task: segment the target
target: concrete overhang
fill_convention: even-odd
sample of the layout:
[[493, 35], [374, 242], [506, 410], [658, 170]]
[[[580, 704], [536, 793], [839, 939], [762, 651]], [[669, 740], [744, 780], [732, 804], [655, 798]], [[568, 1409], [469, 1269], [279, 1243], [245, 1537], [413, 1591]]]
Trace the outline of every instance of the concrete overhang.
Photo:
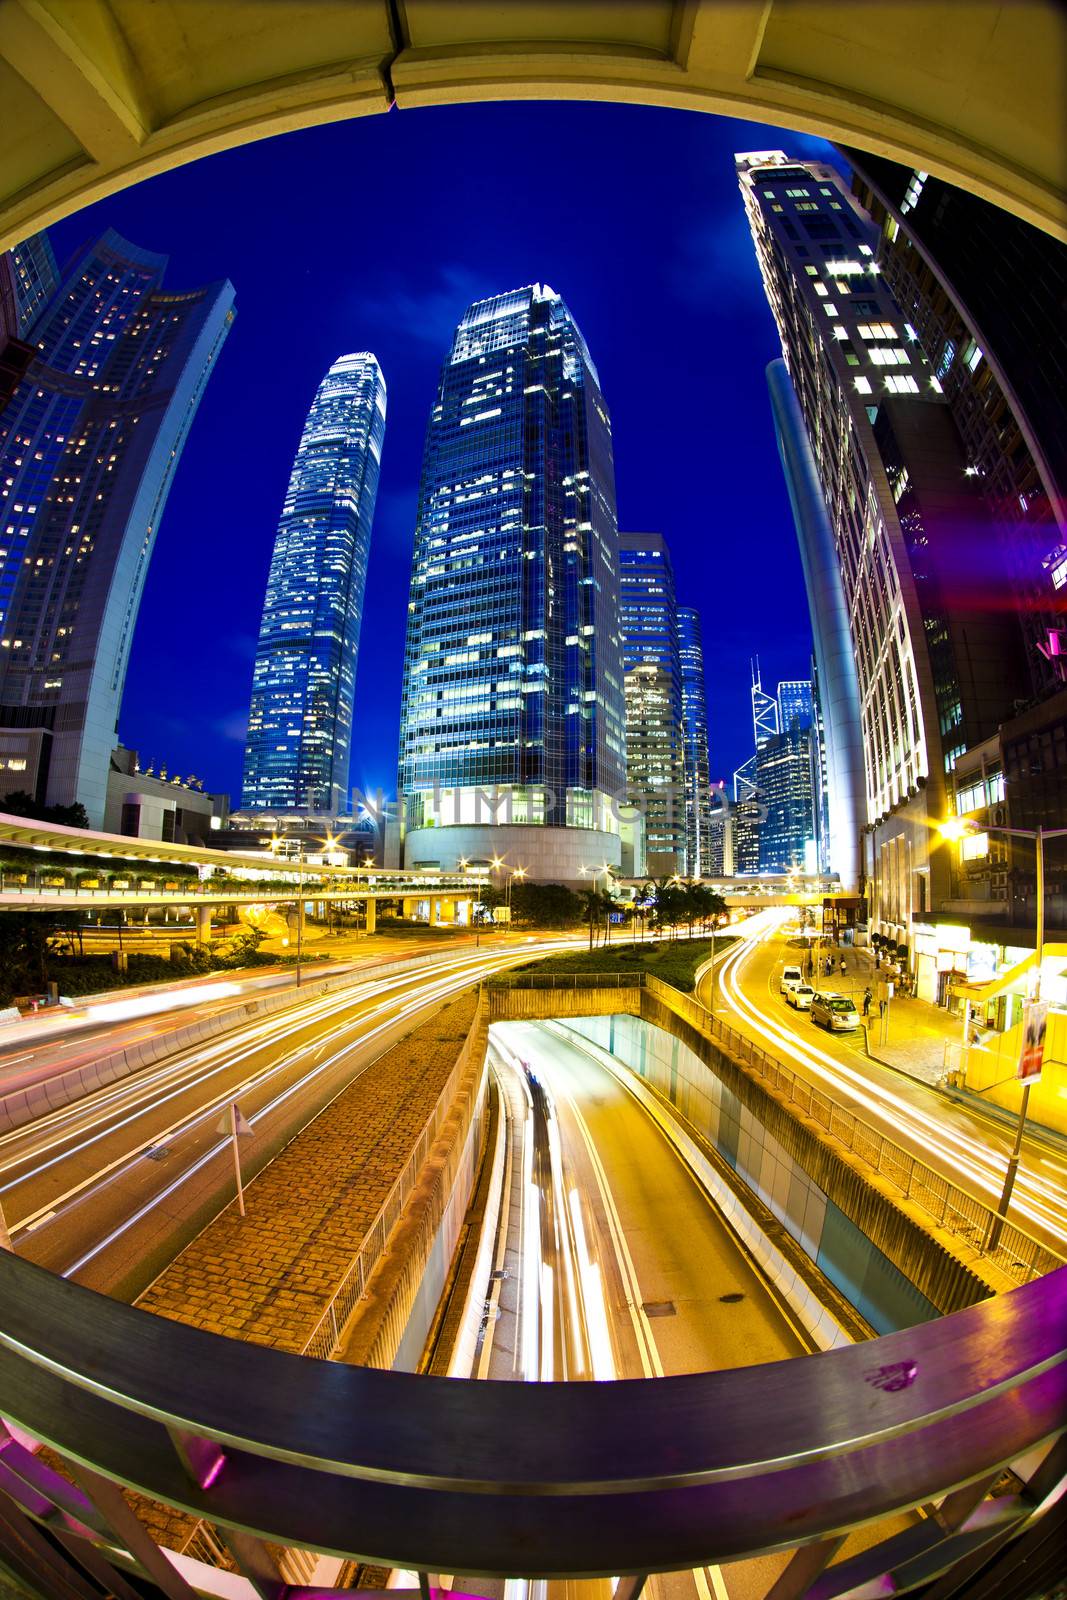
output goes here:
[[1067, 161], [1062, 133], [1067, 69], [1067, 17], [1055, 0], [1016, 0], [1006, 4], [937, 0], [851, 5], [829, 0], [650, 0], [612, 6], [589, 0], [401, 0], [226, 0], [0, 0], [0, 103], [5, 109], [0, 151], [0, 249], [123, 187], [188, 161], [270, 135], [390, 109], [501, 99], [603, 100], [707, 111], [819, 134], [935, 174], [1000, 205], [1062, 239], [1067, 239]]

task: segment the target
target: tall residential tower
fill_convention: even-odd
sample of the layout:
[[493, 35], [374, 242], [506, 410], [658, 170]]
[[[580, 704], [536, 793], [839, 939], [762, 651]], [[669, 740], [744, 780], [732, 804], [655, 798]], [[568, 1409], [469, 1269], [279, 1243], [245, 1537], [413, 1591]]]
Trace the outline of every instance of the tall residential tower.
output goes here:
[[582, 871], [620, 862], [619, 805], [625, 781], [625, 731], [618, 592], [618, 543], [610, 420], [588, 348], [565, 303], [552, 289], [537, 284], [474, 303], [461, 319], [443, 367], [425, 444], [409, 603], [401, 730], [399, 786], [403, 798], [406, 864], [450, 866], [497, 857], [535, 877], [579, 881]]
[[35, 354], [0, 418], [0, 794], [21, 789], [50, 804], [83, 804], [92, 824], [102, 826], [109, 769], [129, 652], [149, 560], [173, 476], [200, 399], [234, 315], [234, 291], [228, 282], [182, 293], [163, 289], [166, 258], [138, 249], [110, 231], [75, 257], [57, 290], [46, 298], [51, 255], [36, 249], [20, 294], [23, 304], [43, 299], [22, 337]]
[[377, 358], [365, 351], [337, 358], [320, 384], [306, 419], [274, 544], [255, 663], [242, 792], [242, 810], [255, 812], [320, 811], [335, 815], [347, 808], [355, 679], [371, 533], [385, 429], [386, 387]]

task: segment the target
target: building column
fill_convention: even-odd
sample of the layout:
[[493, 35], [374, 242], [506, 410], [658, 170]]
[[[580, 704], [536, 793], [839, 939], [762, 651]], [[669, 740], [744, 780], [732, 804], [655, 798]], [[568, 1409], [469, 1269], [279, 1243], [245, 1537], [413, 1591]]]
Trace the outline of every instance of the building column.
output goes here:
[[403, 918], [408, 919], [414, 918], [417, 912], [417, 900], [413, 898], [409, 897], [403, 899], [401, 907]]
[[434, 927], [441, 925], [440, 911], [441, 907], [441, 901], [435, 898], [430, 900], [429, 905], [429, 926]]
[[212, 931], [212, 905], [198, 905], [196, 909], [197, 927], [197, 944], [210, 943]]
[[376, 931], [376, 915], [377, 901], [369, 897], [365, 902], [365, 926], [367, 935], [372, 934]]

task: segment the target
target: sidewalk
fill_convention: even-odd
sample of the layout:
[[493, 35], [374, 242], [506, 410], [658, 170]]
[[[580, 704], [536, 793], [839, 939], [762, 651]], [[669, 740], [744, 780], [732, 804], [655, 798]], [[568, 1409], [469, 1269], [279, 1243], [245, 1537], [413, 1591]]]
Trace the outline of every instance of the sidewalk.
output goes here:
[[[959, 1044], [961, 1037], [961, 1020], [928, 1002], [898, 995], [889, 1002], [888, 1041], [883, 1044], [879, 1042], [881, 1032], [877, 998], [873, 998], [868, 1022], [871, 1053], [880, 1060], [928, 1084], [935, 1084], [943, 1074], [946, 1043]], [[829, 984], [852, 997], [862, 1014], [862, 994], [868, 985], [876, 997], [883, 971], [875, 968], [873, 951], [865, 948], [842, 946], [833, 949], [834, 971], [833, 976], [819, 975], [813, 981], [817, 988], [820, 982]], [[843, 978], [838, 964], [843, 956], [847, 964]]]

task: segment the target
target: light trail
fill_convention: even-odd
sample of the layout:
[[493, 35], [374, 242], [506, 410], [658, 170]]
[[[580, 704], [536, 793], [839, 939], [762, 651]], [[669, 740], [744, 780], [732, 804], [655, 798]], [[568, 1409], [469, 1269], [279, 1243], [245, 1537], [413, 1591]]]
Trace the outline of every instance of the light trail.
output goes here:
[[[431, 963], [431, 971], [410, 971], [385, 978], [368, 978], [227, 1033], [222, 1039], [141, 1071], [0, 1138], [5, 1178], [0, 1193], [14, 1192], [62, 1164], [92, 1159], [93, 1148], [152, 1116], [151, 1130], [88, 1174], [83, 1173], [60, 1195], [53, 1194], [11, 1224], [13, 1236], [56, 1227], [71, 1219], [74, 1209], [95, 1200], [131, 1175], [148, 1151], [170, 1141], [202, 1138], [205, 1125], [235, 1098], [259, 1095], [307, 1059], [308, 1069], [247, 1115], [253, 1127], [342, 1063], [354, 1051], [364, 1052], [383, 1036], [468, 987], [473, 980], [560, 945], [557, 939], [531, 949], [512, 948], [490, 953], [463, 952]], [[219, 1138], [115, 1226], [109, 1228], [64, 1271], [68, 1276], [82, 1269], [230, 1148], [228, 1139]], [[341, 1047], [319, 1060], [327, 1044], [305, 1039], [234, 1080], [234, 1069], [263, 1049], [327, 1027], [348, 1035]], [[158, 1113], [179, 1098], [199, 1091], [207, 1096], [181, 1116], [160, 1127]], [[341, 1013], [357, 1011], [346, 1023]], [[228, 1075], [226, 1083], [214, 1083], [224, 1073]]]
[[[767, 926], [751, 930], [753, 937], [731, 948], [721, 966], [719, 992], [734, 1013], [828, 1087], [843, 1092], [898, 1143], [902, 1131], [934, 1169], [956, 1183], [963, 1176], [981, 1192], [975, 1196], [995, 1209], [1001, 1190], [1006, 1156], [951, 1122], [944, 1114], [928, 1113], [871, 1076], [853, 1068], [811, 1043], [802, 1042], [790, 1027], [761, 1011], [739, 986], [741, 974], [759, 944], [771, 936], [777, 927]], [[1062, 1205], [1063, 1194], [1027, 1168], [1020, 1168], [1014, 1211], [1062, 1244], [1067, 1244]], [[1058, 1212], [1044, 1201], [1047, 1193], [1061, 1202]], [[760, 918], [773, 918], [775, 913], [766, 912]]]

